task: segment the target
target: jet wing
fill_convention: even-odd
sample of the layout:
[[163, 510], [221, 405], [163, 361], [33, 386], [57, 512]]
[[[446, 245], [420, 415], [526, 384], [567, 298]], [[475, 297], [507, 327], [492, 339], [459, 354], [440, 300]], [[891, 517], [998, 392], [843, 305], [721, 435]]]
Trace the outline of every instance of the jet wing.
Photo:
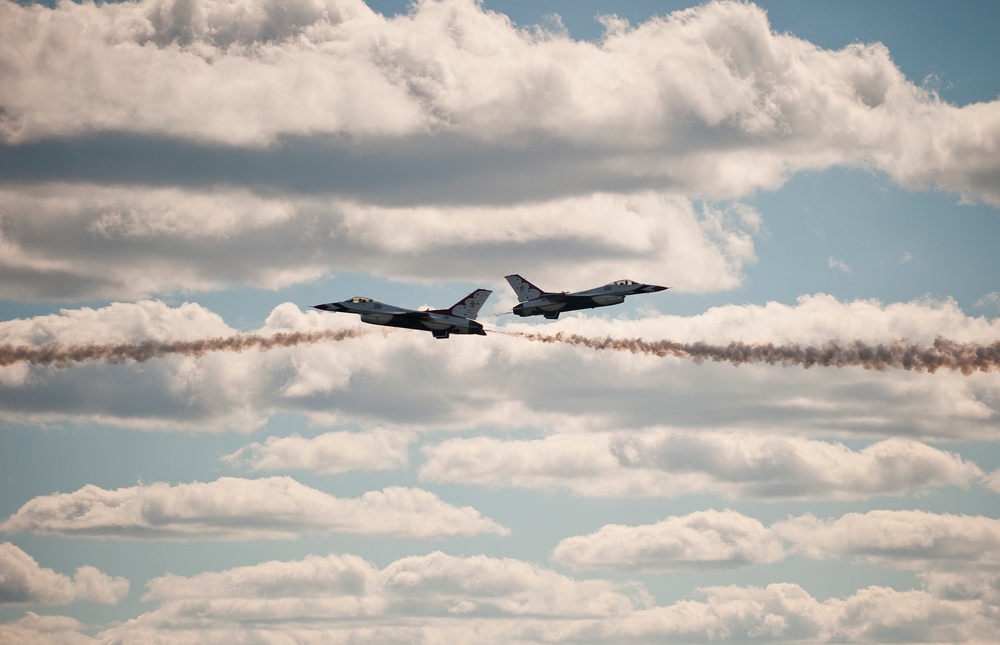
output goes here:
[[410, 311], [405, 313], [395, 314], [392, 320], [401, 322], [414, 323], [424, 323], [437, 326], [446, 325], [450, 326], [455, 324], [455, 317], [437, 312], [433, 311]]
[[407, 312], [395, 313], [393, 315], [393, 320], [407, 320], [415, 322], [430, 320], [433, 320], [433, 316], [431, 312], [425, 311], [405, 311]]
[[555, 293], [546, 293], [535, 300], [545, 299], [551, 303], [559, 303], [576, 301], [589, 298], [586, 296], [580, 296], [566, 292], [559, 292]]

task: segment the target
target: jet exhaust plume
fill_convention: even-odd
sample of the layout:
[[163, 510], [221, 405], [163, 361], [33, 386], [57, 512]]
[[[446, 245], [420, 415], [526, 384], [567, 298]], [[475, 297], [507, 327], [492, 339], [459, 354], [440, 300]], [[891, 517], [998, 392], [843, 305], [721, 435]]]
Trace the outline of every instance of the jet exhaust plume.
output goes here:
[[767, 343], [753, 344], [735, 341], [725, 345], [716, 345], [703, 342], [685, 343], [666, 340], [648, 341], [638, 338], [618, 339], [609, 337], [593, 338], [560, 332], [553, 334], [507, 331], [499, 332], [536, 342], [566, 344], [600, 350], [621, 351], [660, 357], [671, 356], [690, 359], [698, 363], [708, 360], [715, 362], [728, 362], [734, 365], [753, 364], [811, 367], [842, 367], [855, 366], [870, 370], [886, 371], [890, 368], [932, 373], [940, 369], [947, 369], [969, 375], [976, 371], [987, 372], [1000, 369], [1000, 341], [990, 344], [964, 343], [938, 338], [930, 345], [915, 345], [902, 340], [886, 344], [871, 344], [861, 341], [830, 341], [818, 346]]
[[325, 341], [339, 341], [363, 335], [365, 331], [349, 329], [336, 331], [329, 330], [305, 332], [281, 332], [267, 336], [248, 334], [192, 340], [164, 341], [149, 340], [143, 341], [101, 344], [97, 343], [66, 344], [54, 343], [39, 346], [15, 345], [8, 344], [0, 345], [0, 366], [8, 366], [16, 363], [29, 362], [38, 365], [53, 365], [61, 367], [73, 363], [89, 361], [102, 361], [114, 363], [129, 361], [143, 362], [150, 359], [175, 354], [198, 357], [210, 352], [240, 352], [251, 349], [266, 351], [276, 347], [289, 347], [304, 344], [313, 344]]

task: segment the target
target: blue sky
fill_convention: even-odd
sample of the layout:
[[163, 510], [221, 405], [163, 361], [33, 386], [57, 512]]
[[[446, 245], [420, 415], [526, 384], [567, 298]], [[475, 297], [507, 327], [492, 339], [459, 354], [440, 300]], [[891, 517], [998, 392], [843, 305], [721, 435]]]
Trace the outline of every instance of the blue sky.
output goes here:
[[[26, 346], [198, 339], [242, 333], [363, 329], [358, 338], [258, 352], [169, 355], [141, 362], [0, 366], [0, 641], [17, 643], [648, 642], [996, 642], [999, 599], [1000, 374], [721, 364], [540, 343], [505, 334], [435, 340], [428, 333], [363, 325], [356, 317], [312, 311], [309, 306], [362, 294], [404, 307], [447, 307], [475, 287], [494, 289], [479, 319], [490, 329], [713, 343], [933, 342], [936, 337], [986, 345], [999, 341], [1000, 83], [995, 2], [935, 3], [430, 2], [145, 0], [134, 4], [0, 4], [0, 345]], [[582, 290], [624, 277], [674, 288], [551, 321], [515, 319], [505, 275], [514, 271], [551, 290]]]

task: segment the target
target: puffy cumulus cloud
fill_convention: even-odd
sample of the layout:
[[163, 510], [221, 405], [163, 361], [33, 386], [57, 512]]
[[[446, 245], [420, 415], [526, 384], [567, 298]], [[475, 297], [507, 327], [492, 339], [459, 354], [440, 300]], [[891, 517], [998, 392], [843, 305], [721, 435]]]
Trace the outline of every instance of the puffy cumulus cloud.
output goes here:
[[7, 320], [0, 322], [0, 343], [7, 345], [43, 345], [52, 344], [71, 345], [97, 343], [122, 343], [152, 340], [187, 340], [232, 335], [236, 331], [224, 323], [220, 316], [197, 304], [187, 303], [171, 307], [160, 301], [144, 301], [135, 303], [114, 303], [102, 308], [61, 309], [59, 314], [45, 315], [27, 319]]
[[[277, 347], [269, 351], [165, 352], [144, 362], [80, 362], [63, 366], [14, 363], [0, 370], [0, 416], [21, 423], [92, 420], [137, 428], [255, 429], [279, 412], [303, 413], [316, 424], [409, 431], [507, 427], [531, 428], [544, 433], [554, 430], [634, 430], [664, 426], [666, 409], [671, 428], [793, 434], [882, 436], [901, 435], [949, 439], [993, 437], [1000, 398], [1000, 373], [914, 373], [902, 371], [716, 364], [551, 343], [543, 344], [505, 333], [437, 341], [426, 333], [364, 325], [355, 316], [308, 311], [288, 302], [275, 308], [255, 334], [361, 332], [341, 340]], [[728, 343], [732, 341], [822, 344], [832, 339], [887, 342], [904, 337], [921, 344], [941, 335], [960, 341], [994, 341], [998, 322], [966, 317], [953, 303], [920, 302], [885, 305], [875, 302], [845, 303], [820, 295], [793, 305], [727, 306], [689, 317], [648, 314], [632, 320], [569, 315], [544, 329], [586, 336]], [[173, 308], [157, 302], [143, 302], [0, 323], [0, 346], [135, 342], [233, 335], [233, 331], [214, 314], [195, 304]], [[538, 332], [538, 325], [507, 323], [501, 331]]]
[[759, 562], [775, 562], [784, 556], [782, 543], [759, 521], [731, 510], [719, 511], [709, 510], [668, 518], [655, 524], [638, 526], [606, 525], [590, 535], [572, 537], [561, 540], [552, 552], [552, 559], [561, 564], [574, 568], [605, 568], [635, 570], [667, 570], [691, 567], [733, 567]]
[[[328, 272], [365, 266], [372, 274], [408, 281], [453, 279], [457, 263], [462, 263], [465, 279], [495, 282], [515, 264], [539, 280], [577, 280], [599, 284], [622, 271], [651, 281], [669, 278], [684, 291], [701, 292], [732, 288], [741, 282], [744, 267], [755, 261], [754, 236], [760, 228], [760, 214], [745, 205], [694, 204], [684, 197], [660, 193], [585, 194], [514, 205], [375, 206], [337, 198], [255, 195], [243, 189], [182, 190], [178, 188], [102, 187], [59, 183], [0, 189], [0, 239], [8, 248], [0, 262], [0, 297], [34, 300], [68, 300], [141, 297], [150, 293], [215, 289], [237, 284], [271, 289], [302, 282]], [[615, 235], [609, 235], [608, 221], [616, 221]], [[545, 244], [544, 259], [535, 251]]]
[[599, 580], [576, 580], [530, 563], [481, 556], [463, 558], [434, 553], [397, 560], [381, 570], [354, 556], [310, 557], [298, 562], [274, 562], [188, 577], [168, 576], [151, 580], [146, 600], [159, 601], [160, 607], [103, 631], [98, 638], [115, 643], [165, 642], [178, 643], [269, 642], [279, 637], [301, 643], [414, 642], [430, 643], [589, 642], [683, 643], [712, 641], [825, 642], [993, 642], [1000, 634], [992, 608], [977, 598], [948, 599], [927, 590], [899, 591], [879, 586], [863, 589], [848, 597], [819, 601], [796, 584], [772, 584], [765, 587], [710, 587], [697, 590], [695, 598], [655, 607], [640, 585]]
[[[261, 198], [240, 190], [222, 190], [218, 194], [177, 188], [143, 188], [105, 187], [59, 183], [0, 189], [0, 238], [10, 251], [0, 262], [0, 270], [6, 279], [2, 297], [36, 300], [134, 299], [154, 292], [216, 289], [237, 283], [272, 288], [314, 278], [328, 267], [311, 254], [308, 245], [295, 245], [309, 234], [309, 218], [287, 200]], [[226, 250], [233, 243], [242, 247], [242, 253]], [[285, 225], [290, 229], [286, 236], [274, 235]], [[265, 252], [263, 237], [271, 241]]]
[[[264, 421], [252, 407], [256, 378], [250, 367], [260, 358], [247, 353], [231, 353], [224, 357], [214, 353], [201, 357], [177, 355], [141, 363], [118, 365], [101, 361], [82, 363], [68, 369], [23, 363], [0, 367], [4, 388], [0, 389], [0, 407], [8, 420], [40, 422], [83, 417], [140, 428], [194, 425], [211, 428], [252, 429]], [[236, 333], [221, 318], [203, 307], [188, 303], [173, 308], [157, 300], [134, 303], [117, 303], [98, 309], [61, 310], [60, 314], [0, 322], [0, 342], [4, 351], [17, 346], [55, 346], [85, 348], [93, 344], [120, 344], [227, 337]]]
[[357, 0], [261, 0], [241, 3], [148, 0], [124, 4], [25, 6], [5, 2], [0, 19], [3, 118], [0, 131], [7, 142], [18, 143], [103, 130], [258, 147], [286, 136], [328, 135], [358, 140], [377, 138], [390, 147], [405, 148], [417, 137], [462, 136], [485, 154], [492, 148], [511, 150], [551, 176], [610, 174], [616, 184], [681, 185], [697, 192], [729, 197], [779, 185], [788, 173], [838, 164], [873, 164], [908, 186], [936, 186], [1000, 204], [994, 181], [1000, 114], [997, 101], [955, 108], [905, 78], [881, 44], [853, 44], [835, 52], [792, 36], [772, 31], [765, 12], [751, 3], [715, 2], [651, 19], [630, 29], [613, 20], [600, 42], [577, 42], [557, 30], [519, 30], [506, 18], [470, 0], [416, 3], [408, 14], [386, 19]]
[[989, 605], [1000, 607], [1000, 572], [993, 570], [956, 571], [929, 571], [920, 574], [928, 591], [937, 597], [953, 600], [980, 600]]
[[1000, 493], [1000, 470], [996, 470], [983, 477], [983, 484], [989, 489], [996, 493]]
[[126, 578], [110, 576], [93, 567], [87, 566], [78, 568], [73, 578], [41, 566], [27, 553], [12, 543], [0, 543], [0, 604], [32, 604], [55, 605], [67, 604], [79, 600], [115, 605], [128, 591], [129, 583]]
[[838, 605], [840, 614], [835, 639], [856, 642], [975, 643], [994, 642], [1000, 635], [1000, 627], [996, 619], [995, 608], [978, 601], [957, 601], [937, 597], [923, 590], [901, 591], [883, 587], [871, 587], [861, 590]]
[[575, 617], [624, 615], [652, 603], [652, 599], [642, 588], [634, 585], [622, 585], [603, 580], [575, 580], [534, 564], [513, 559], [478, 556], [462, 558], [437, 552], [424, 556], [413, 556], [396, 561], [382, 571], [389, 596], [405, 607], [404, 612], [422, 615], [510, 615]]
[[254, 471], [305, 470], [326, 473], [339, 473], [357, 470], [390, 470], [405, 467], [409, 460], [409, 447], [414, 438], [411, 433], [376, 429], [364, 432], [333, 432], [306, 439], [297, 435], [282, 437], [270, 437], [263, 443], [255, 442], [221, 458], [227, 463]]
[[[701, 292], [734, 288], [742, 281], [742, 268], [756, 261], [753, 238], [762, 223], [757, 211], [740, 203], [727, 206], [695, 205], [685, 198], [663, 193], [645, 192], [625, 194], [599, 193], [504, 207], [352, 207], [345, 215], [345, 227], [351, 236], [375, 246], [388, 275], [427, 275], [437, 267], [427, 254], [442, 254], [450, 266], [464, 259], [475, 277], [494, 280], [515, 265], [539, 280], [603, 284], [609, 274], [625, 273], [648, 276], [647, 280], [671, 278], [684, 291]], [[540, 244], [545, 246], [544, 260], [535, 252]], [[614, 234], [609, 234], [609, 221], [615, 221]]]
[[935, 487], [954, 485], [967, 486], [981, 475], [981, 469], [960, 457], [911, 440], [888, 439], [855, 452], [844, 445], [794, 437], [703, 431], [696, 433], [664, 429], [648, 429], [632, 433], [563, 433], [532, 440], [506, 440], [484, 437], [450, 439], [422, 447], [426, 459], [419, 472], [423, 480], [551, 490], [561, 489], [592, 497], [672, 497], [696, 493], [709, 493], [733, 499], [862, 499], [880, 495], [900, 495]]
[[199, 615], [209, 615], [214, 620], [239, 620], [324, 618], [377, 615], [385, 612], [386, 604], [381, 573], [370, 563], [359, 557], [351, 555], [330, 555], [325, 557], [309, 556], [300, 561], [284, 562], [274, 561], [217, 572], [207, 572], [188, 577], [168, 575], [150, 580], [144, 600], [164, 603], [161, 611], [191, 620]]
[[292, 539], [304, 533], [328, 533], [341, 532], [416, 538], [465, 536], [483, 533], [508, 534], [508, 530], [470, 507], [456, 507], [425, 490], [397, 487], [368, 492], [357, 498], [340, 498], [303, 485], [286, 476], [252, 480], [225, 477], [213, 482], [170, 485], [163, 482], [107, 491], [91, 484], [71, 493], [59, 493], [31, 499], [0, 525], [0, 530], [7, 532], [29, 531], [37, 534], [122, 539], [211, 539], [234, 540], [261, 539]]
[[[364, 33], [381, 20], [359, 0], [332, 2], [305, 0], [286, 5], [275, 2], [187, 2], [183, 0], [154, 1], [101, 7], [95, 5], [4, 7], [6, 77], [4, 135], [10, 141], [96, 129], [153, 132], [185, 137], [205, 137], [232, 142], [259, 142], [278, 132], [342, 131], [378, 133], [412, 129], [420, 121], [401, 87], [395, 86], [364, 60], [365, 51], [378, 46]], [[49, 101], [54, 102], [41, 119], [26, 115]], [[86, 68], [94, 71], [88, 84], [74, 78]], [[15, 41], [6, 39], [21, 29], [31, 33]], [[50, 48], [65, 53], [51, 60], [45, 53]], [[31, 83], [30, 75], [37, 74], [45, 82]], [[19, 48], [25, 58], [13, 56]]]
[[763, 588], [730, 586], [703, 588], [698, 593], [704, 600], [687, 600], [637, 613], [619, 628], [619, 633], [627, 635], [630, 642], [694, 642], [713, 641], [738, 642], [762, 640], [769, 642], [848, 642], [969, 643], [992, 642], [1000, 633], [1000, 629], [991, 608], [978, 601], [950, 601], [921, 590], [899, 592], [891, 588], [871, 587], [860, 590], [848, 598], [818, 601], [796, 584], [770, 584]]
[[77, 619], [65, 616], [41, 615], [28, 611], [25, 616], [18, 620], [8, 623], [0, 623], [0, 642], [22, 645], [96, 645], [99, 641], [83, 633], [85, 625]]
[[[542, 489], [568, 488], [578, 493], [591, 495], [612, 494], [612, 490], [606, 487], [612, 478], [601, 475], [615, 470], [615, 461], [606, 441], [595, 435], [559, 434], [535, 440], [502, 440], [484, 436], [465, 439], [451, 439], [422, 447], [425, 460], [418, 473], [423, 481], [450, 482], [492, 486], [500, 485]], [[619, 496], [629, 491], [636, 495], [635, 486], [619, 480], [614, 490]]]
[[793, 544], [795, 550], [810, 558], [852, 557], [863, 558], [873, 563], [921, 571], [928, 570], [997, 569], [1000, 565], [1000, 520], [979, 516], [940, 514], [917, 510], [907, 511], [874, 510], [863, 513], [849, 513], [837, 519], [821, 519], [809, 514], [792, 518], [772, 525], [772, 530], [783, 539]]
[[698, 595], [704, 600], [688, 600], [638, 613], [618, 628], [630, 641], [647, 642], [737, 641], [763, 640], [768, 642], [781, 641], [803, 641], [822, 642], [830, 638], [830, 627], [836, 618], [829, 605], [820, 603], [799, 586], [787, 584], [770, 584], [764, 588], [750, 587], [709, 587], [698, 590]]
[[897, 495], [934, 487], [954, 485], [967, 486], [981, 475], [980, 468], [958, 456], [910, 439], [892, 438], [872, 444], [858, 451], [852, 450], [842, 444], [791, 437], [763, 436], [738, 436], [733, 434], [703, 433], [694, 434], [660, 432], [614, 437], [610, 443], [610, 449], [623, 467], [658, 470], [667, 473], [689, 473], [706, 475], [722, 489], [729, 487], [739, 497], [786, 498], [822, 496], [831, 499], [854, 499], [880, 495]]

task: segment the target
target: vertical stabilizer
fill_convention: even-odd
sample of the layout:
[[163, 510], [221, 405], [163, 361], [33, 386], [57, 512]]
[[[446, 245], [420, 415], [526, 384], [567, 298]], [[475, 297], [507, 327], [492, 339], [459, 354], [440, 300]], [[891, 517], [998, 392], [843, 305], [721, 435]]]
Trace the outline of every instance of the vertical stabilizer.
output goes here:
[[449, 314], [475, 320], [480, 310], [493, 291], [486, 289], [478, 289], [470, 294], [447, 310]]
[[517, 296], [519, 302], [523, 302], [537, 298], [547, 294], [547, 293], [526, 280], [518, 274], [512, 274], [505, 277]]

